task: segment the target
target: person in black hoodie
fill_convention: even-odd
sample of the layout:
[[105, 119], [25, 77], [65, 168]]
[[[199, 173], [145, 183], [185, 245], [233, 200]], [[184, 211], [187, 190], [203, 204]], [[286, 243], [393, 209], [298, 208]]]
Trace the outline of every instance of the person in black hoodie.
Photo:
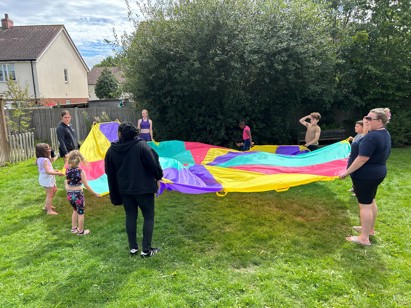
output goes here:
[[57, 135], [57, 138], [59, 142], [59, 154], [66, 162], [66, 158], [69, 152], [79, 148], [79, 145], [77, 141], [73, 127], [71, 125], [71, 116], [69, 110], [63, 110], [61, 113], [61, 121], [57, 127], [56, 131]]
[[119, 141], [112, 143], [105, 156], [105, 171], [107, 175], [110, 197], [111, 201], [113, 205], [124, 205], [126, 216], [126, 229], [128, 237], [130, 252], [133, 255], [137, 254], [138, 248], [136, 233], [136, 225], [139, 207], [144, 218], [142, 248], [141, 256], [144, 258], [154, 256], [160, 249], [151, 247], [152, 238], [154, 226], [154, 196], [159, 186], [159, 182], [163, 175], [162, 169], [159, 162], [159, 158], [156, 152], [148, 146], [147, 142], [142, 139], [138, 138], [139, 130], [130, 122], [124, 122], [119, 125], [118, 130]]

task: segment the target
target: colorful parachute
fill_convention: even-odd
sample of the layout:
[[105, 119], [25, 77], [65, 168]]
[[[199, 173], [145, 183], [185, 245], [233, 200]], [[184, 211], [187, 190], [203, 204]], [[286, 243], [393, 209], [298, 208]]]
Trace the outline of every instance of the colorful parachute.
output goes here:
[[[159, 194], [165, 189], [178, 191], [183, 193], [196, 194], [214, 192], [218, 193], [239, 192], [285, 191], [292, 187], [319, 181], [329, 181], [334, 179], [345, 170], [350, 149], [350, 143], [344, 140], [322, 148], [313, 152], [306, 152], [305, 147], [295, 146], [267, 146], [253, 147], [253, 151], [243, 152], [221, 147], [195, 142], [171, 141], [157, 142], [149, 142], [149, 144], [159, 155], [164, 174]], [[108, 188], [107, 180], [104, 170], [104, 156], [112, 141], [117, 140], [118, 122], [96, 123], [81, 147], [81, 151], [89, 162], [89, 166], [83, 166], [90, 185], [95, 191], [101, 194], [108, 194]]]

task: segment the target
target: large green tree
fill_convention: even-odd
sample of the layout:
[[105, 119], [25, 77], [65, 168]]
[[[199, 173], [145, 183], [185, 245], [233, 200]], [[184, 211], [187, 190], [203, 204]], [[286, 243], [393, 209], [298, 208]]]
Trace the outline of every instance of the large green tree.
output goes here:
[[104, 59], [99, 63], [95, 65], [94, 64], [94, 68], [101, 67], [99, 68], [108, 67], [119, 67], [121, 66], [121, 62], [122, 60], [120, 55], [118, 54], [117, 54], [113, 56], [109, 56]]
[[341, 1], [333, 1], [334, 11], [337, 17], [335, 35], [339, 44], [339, 64], [337, 70], [337, 90], [335, 100], [335, 104], [349, 110], [354, 114], [360, 116], [366, 113], [369, 109], [377, 107], [391, 107], [393, 118], [389, 127], [396, 144], [411, 144], [411, 125], [405, 120], [411, 116], [411, 15], [410, 1], [387, 1], [343, 0]]
[[95, 92], [96, 96], [100, 99], [106, 99], [117, 98], [119, 95], [119, 84], [114, 75], [108, 68], [104, 68], [101, 74], [98, 78], [96, 82], [95, 88]]
[[156, 132], [163, 139], [193, 140], [225, 145], [239, 136], [237, 125], [239, 121], [244, 119], [251, 124], [255, 140], [261, 143], [284, 143], [292, 141], [288, 124], [291, 118], [297, 120], [301, 113], [315, 108], [319, 111], [327, 110], [331, 106], [334, 90], [335, 47], [331, 42], [328, 26], [329, 19], [325, 18], [322, 4], [301, 0], [291, 1], [198, 1], [177, 1], [146, 7], [145, 12], [147, 21], [139, 24], [125, 51], [127, 63], [126, 70], [129, 90], [140, 104], [144, 105], [161, 125], [156, 125]]

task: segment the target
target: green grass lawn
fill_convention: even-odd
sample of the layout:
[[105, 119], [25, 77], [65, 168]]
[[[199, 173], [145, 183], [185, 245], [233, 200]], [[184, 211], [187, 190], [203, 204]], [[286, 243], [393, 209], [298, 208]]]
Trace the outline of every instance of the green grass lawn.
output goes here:
[[[359, 224], [357, 201], [347, 191], [351, 186], [350, 180], [317, 183], [293, 188], [283, 193], [233, 193], [221, 198], [214, 194], [200, 195], [185, 195], [169, 191], [156, 199], [156, 221], [153, 244], [163, 249], [155, 257], [147, 259], [129, 256], [123, 208], [111, 206], [108, 196], [97, 199], [86, 192], [86, 226], [92, 232], [89, 236], [79, 237], [70, 233], [71, 208], [65, 198], [62, 178], [58, 178], [59, 190], [54, 200], [59, 216], [47, 216], [42, 209], [46, 195], [38, 183], [34, 159], [0, 169], [0, 250], [0, 307], [407, 307], [411, 306], [411, 250], [410, 245], [411, 149], [394, 149], [388, 163], [389, 175], [380, 187], [377, 197], [379, 212], [376, 229], [378, 233], [372, 240], [372, 247], [363, 247], [347, 242], [344, 237], [353, 233], [350, 226]], [[137, 226], [141, 234], [141, 216]], [[60, 159], [54, 167], [62, 167]]]

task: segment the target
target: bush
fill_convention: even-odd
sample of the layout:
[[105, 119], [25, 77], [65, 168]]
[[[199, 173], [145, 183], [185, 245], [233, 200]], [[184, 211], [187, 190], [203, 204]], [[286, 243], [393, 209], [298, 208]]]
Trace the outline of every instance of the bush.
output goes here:
[[391, 135], [393, 146], [398, 147], [402, 147], [406, 146], [411, 145], [411, 127], [410, 123], [411, 113], [410, 103], [405, 103], [397, 107], [391, 108], [392, 117], [390, 123], [386, 126]]

